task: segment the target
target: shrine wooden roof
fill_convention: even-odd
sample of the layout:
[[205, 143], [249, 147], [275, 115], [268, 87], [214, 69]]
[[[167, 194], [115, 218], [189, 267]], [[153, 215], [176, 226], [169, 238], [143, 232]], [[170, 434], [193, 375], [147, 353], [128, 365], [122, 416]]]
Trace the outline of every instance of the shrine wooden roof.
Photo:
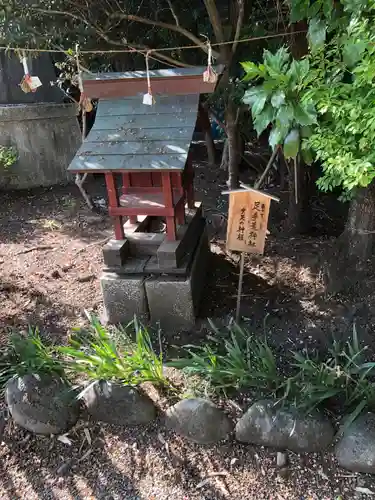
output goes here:
[[[145, 93], [147, 90], [147, 79], [145, 71], [134, 71], [130, 72], [88, 73], [83, 74], [85, 95], [92, 98], [108, 98], [134, 96], [141, 92]], [[216, 82], [203, 82], [203, 73], [207, 67], [193, 67], [189, 68], [173, 68], [150, 70], [150, 75], [153, 94], [174, 95], [184, 95], [193, 94], [210, 93], [215, 90]], [[224, 68], [223, 64], [213, 67], [219, 76]]]
[[111, 171], [122, 172], [150, 171], [157, 169], [168, 171], [182, 170], [185, 166], [197, 118], [199, 94], [192, 95], [156, 96], [156, 103], [152, 106], [142, 104], [142, 95], [118, 99], [103, 99], [99, 101], [95, 123], [93, 127], [68, 168], [69, 172], [78, 172], [99, 173]]

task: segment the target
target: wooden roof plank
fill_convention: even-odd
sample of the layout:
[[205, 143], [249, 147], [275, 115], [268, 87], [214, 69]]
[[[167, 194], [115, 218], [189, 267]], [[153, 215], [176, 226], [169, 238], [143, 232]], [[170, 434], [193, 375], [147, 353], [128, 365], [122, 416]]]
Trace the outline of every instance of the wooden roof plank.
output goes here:
[[[151, 70], [149, 71], [150, 78], [166, 78], [185, 77], [202, 75], [203, 79], [203, 73], [207, 67], [199, 66], [189, 68], [170, 68]], [[127, 72], [120, 72], [98, 73], [83, 73], [83, 79], [86, 80], [130, 79], [142, 78], [146, 78], [146, 71], [131, 71]], [[223, 67], [221, 66], [215, 67], [217, 72], [221, 72]]]
[[172, 140], [183, 141], [191, 141], [192, 135], [192, 127], [166, 128], [161, 129], [159, 128], [135, 128], [133, 127], [128, 129], [111, 129], [105, 130], [93, 129], [90, 133], [85, 142], [111, 142], [116, 141], [121, 142], [136, 142], [144, 140], [149, 141], [162, 139], [168, 141]]
[[158, 140], [154, 141], [124, 142], [91, 142], [85, 141], [77, 153], [77, 155], [86, 156], [93, 156], [97, 155], [101, 156], [116, 155], [142, 155], [157, 154], [164, 155], [187, 154], [190, 146], [190, 141], [179, 141], [175, 140], [171, 141]]
[[161, 115], [157, 114], [147, 115], [121, 116], [110, 116], [100, 117], [100, 120], [96, 120], [92, 130], [101, 130], [122, 129], [137, 128], [144, 129], [155, 128], [160, 129], [171, 128], [190, 127], [194, 128], [197, 118], [197, 113], [187, 113], [189, 114], [171, 115]]
[[180, 171], [184, 169], [187, 158], [187, 154], [173, 155], [151, 155], [132, 155], [126, 156], [122, 155], [92, 156], [86, 156], [76, 155], [68, 169], [71, 172], [87, 172], [96, 173], [110, 171], [116, 172], [127, 171], [151, 171], [155, 170], [174, 171]]
[[160, 102], [158, 98], [155, 104], [151, 106], [143, 104], [141, 99], [137, 100], [130, 100], [126, 99], [122, 100], [100, 100], [99, 102], [96, 116], [98, 118], [106, 116], [117, 116], [140, 115], [144, 115], [146, 116], [158, 114], [168, 114], [166, 115], [185, 113], [197, 113], [198, 105], [198, 96], [193, 96], [196, 97], [195, 102], [177, 103], [170, 99], [164, 102]]

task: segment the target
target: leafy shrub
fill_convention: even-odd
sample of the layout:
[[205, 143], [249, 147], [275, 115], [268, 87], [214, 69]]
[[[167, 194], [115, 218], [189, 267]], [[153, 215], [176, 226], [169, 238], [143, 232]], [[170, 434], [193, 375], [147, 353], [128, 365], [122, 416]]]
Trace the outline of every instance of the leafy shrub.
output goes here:
[[222, 334], [210, 323], [217, 336], [209, 338], [215, 345], [215, 349], [207, 344], [200, 346], [188, 345], [184, 347], [189, 357], [176, 359], [166, 365], [182, 369], [190, 376], [196, 376], [200, 377], [210, 384], [217, 391], [230, 389], [251, 388], [262, 390], [268, 390], [273, 393], [277, 391], [280, 383], [280, 376], [277, 369], [275, 357], [265, 340], [259, 340], [235, 324], [230, 326], [228, 338], [223, 338]]
[[69, 346], [60, 348], [59, 351], [70, 358], [66, 363], [67, 370], [85, 375], [89, 380], [106, 380], [118, 381], [125, 384], [139, 384], [145, 382], [151, 382], [156, 385], [167, 386], [168, 382], [163, 373], [163, 354], [155, 354], [148, 331], [134, 319], [135, 341], [131, 340], [127, 333], [127, 329], [115, 328], [112, 333], [100, 323], [96, 317], [90, 317], [90, 329], [76, 329], [75, 335], [71, 337]]
[[60, 376], [64, 376], [64, 370], [63, 365], [56, 356], [56, 351], [54, 347], [46, 345], [41, 338], [38, 329], [30, 327], [26, 336], [14, 332], [10, 337], [7, 345], [2, 349], [0, 359], [0, 386], [3, 387], [8, 380], [14, 376], [22, 376], [26, 374], [56, 374]]
[[0, 146], [0, 167], [7, 169], [15, 163], [17, 162], [18, 158], [18, 154], [17, 150], [13, 147]]

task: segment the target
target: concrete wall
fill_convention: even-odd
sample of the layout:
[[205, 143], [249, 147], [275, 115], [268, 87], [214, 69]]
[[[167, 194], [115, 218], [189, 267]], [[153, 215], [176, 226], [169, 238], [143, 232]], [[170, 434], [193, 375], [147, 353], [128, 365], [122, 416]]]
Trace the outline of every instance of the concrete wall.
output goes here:
[[77, 106], [73, 104], [39, 104], [0, 105], [0, 145], [16, 147], [19, 155], [19, 161], [5, 170], [0, 164], [0, 189], [24, 189], [42, 186], [48, 186], [68, 181], [67, 168], [78, 149], [81, 143], [81, 135], [77, 119]]

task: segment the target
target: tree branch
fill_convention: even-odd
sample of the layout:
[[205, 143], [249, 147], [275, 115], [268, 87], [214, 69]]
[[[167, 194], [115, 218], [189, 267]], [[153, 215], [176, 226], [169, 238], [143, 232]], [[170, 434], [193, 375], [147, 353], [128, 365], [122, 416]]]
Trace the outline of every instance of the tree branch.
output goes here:
[[[184, 36], [190, 40], [196, 45], [200, 48], [207, 53], [207, 46], [197, 37], [192, 33], [179, 25], [175, 25], [159, 21], [156, 21], [138, 16], [129, 14], [124, 14], [120, 13], [110, 14], [108, 13], [109, 17], [114, 18], [120, 18], [126, 20], [137, 22], [144, 24], [151, 25], [171, 30], [180, 34]], [[213, 51], [212, 53], [214, 57], [218, 57], [218, 53]]]
[[211, 22], [216, 39], [220, 43], [225, 41], [223, 29], [220, 16], [218, 10], [216, 6], [216, 0], [204, 0], [204, 2], [210, 21]]
[[238, 10], [238, 14], [236, 28], [234, 38], [234, 42], [232, 46], [232, 56], [235, 53], [238, 45], [238, 42], [243, 24], [245, 8], [244, 7], [244, 0], [237, 0]]
[[167, 2], [168, 4], [173, 17], [174, 17], [176, 24], [176, 26], [180, 26], [179, 20], [176, 14], [172, 4], [171, 0], [167, 0]]
[[43, 9], [31, 7], [34, 11], [44, 15], [59, 15], [66, 16], [83, 23], [88, 27], [96, 31], [100, 38], [101, 38], [109, 44], [122, 47], [129, 47], [130, 49], [134, 48], [136, 50], [152, 50], [152, 54], [158, 58], [173, 65], [183, 67], [191, 67], [191, 65], [186, 64], [166, 55], [159, 52], [146, 46], [140, 46], [132, 45], [115, 40], [112, 39], [104, 32], [97, 26], [91, 23], [86, 19], [82, 16], [77, 15], [72, 12], [66, 11], [62, 11], [47, 9]]

